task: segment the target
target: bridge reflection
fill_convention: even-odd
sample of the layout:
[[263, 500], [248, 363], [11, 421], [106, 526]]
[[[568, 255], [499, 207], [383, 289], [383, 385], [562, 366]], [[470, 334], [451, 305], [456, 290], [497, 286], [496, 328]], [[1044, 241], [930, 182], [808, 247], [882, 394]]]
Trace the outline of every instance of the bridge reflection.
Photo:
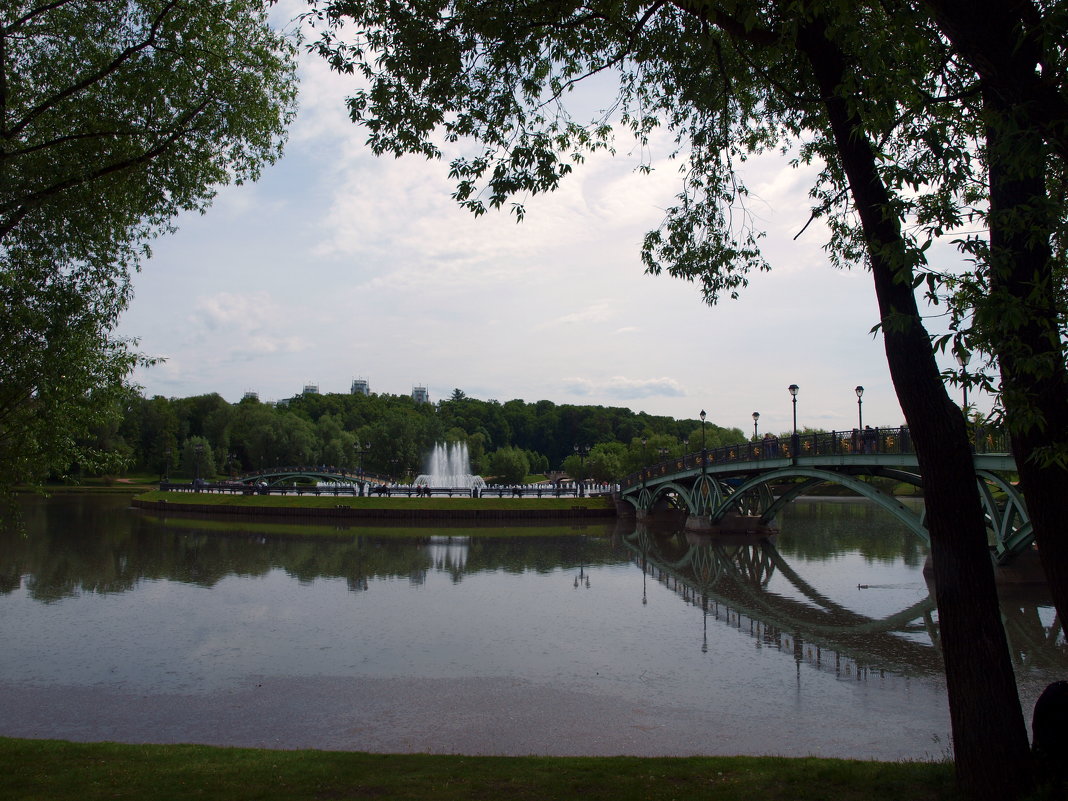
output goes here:
[[[633, 563], [643, 571], [643, 603], [649, 590], [645, 583], [651, 578], [703, 613], [703, 651], [708, 649], [708, 619], [752, 636], [757, 648], [773, 649], [792, 657], [800, 669], [801, 664], [845, 678], [861, 679], [889, 674], [908, 676], [939, 675], [942, 671], [936, 605], [929, 589], [918, 601], [880, 617], [872, 617], [850, 609], [829, 597], [804, 579], [769, 539], [746, 542], [681, 531], [659, 532], [640, 523], [621, 539]], [[1059, 621], [1051, 614], [1045, 616], [1032, 598], [1004, 600], [1003, 613], [1013, 657], [1019, 667], [1063, 668], [1068, 666], [1068, 653]], [[774, 576], [791, 588], [792, 597], [768, 590]]]

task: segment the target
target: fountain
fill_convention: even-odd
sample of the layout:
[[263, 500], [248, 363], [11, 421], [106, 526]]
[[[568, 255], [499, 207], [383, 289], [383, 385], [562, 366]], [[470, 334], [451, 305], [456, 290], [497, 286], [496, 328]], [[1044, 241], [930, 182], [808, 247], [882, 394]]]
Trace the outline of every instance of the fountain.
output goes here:
[[466, 443], [438, 443], [428, 457], [427, 473], [419, 475], [413, 483], [418, 486], [453, 488], [483, 488], [487, 486], [481, 476], [470, 474], [470, 460]]

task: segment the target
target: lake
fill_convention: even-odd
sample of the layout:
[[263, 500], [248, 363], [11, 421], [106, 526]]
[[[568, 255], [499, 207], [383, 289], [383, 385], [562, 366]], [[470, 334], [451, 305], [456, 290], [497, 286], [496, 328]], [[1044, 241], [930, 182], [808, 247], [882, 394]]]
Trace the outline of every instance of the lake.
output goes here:
[[[885, 759], [937, 759], [950, 753], [949, 719], [937, 639], [937, 615], [923, 571], [926, 547], [888, 515], [862, 500], [801, 500], [786, 507], [774, 543], [739, 543], [627, 525], [471, 528], [309, 525], [167, 517], [132, 509], [126, 496], [77, 494], [24, 500], [24, 529], [0, 533], [0, 736], [426, 753], [596, 755], [782, 754]], [[1068, 650], [1047, 597], [1016, 590], [1002, 598], [1026, 718], [1043, 686], [1068, 674]]]

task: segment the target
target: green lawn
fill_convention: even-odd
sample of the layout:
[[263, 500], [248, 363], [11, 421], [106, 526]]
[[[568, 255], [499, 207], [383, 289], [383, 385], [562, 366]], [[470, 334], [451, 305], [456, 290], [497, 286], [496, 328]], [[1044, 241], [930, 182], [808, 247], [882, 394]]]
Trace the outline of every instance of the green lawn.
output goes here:
[[285, 801], [317, 799], [509, 800], [524, 801], [623, 801], [627, 799], [745, 801], [957, 801], [951, 765], [944, 763], [891, 763], [836, 760], [734, 757], [712, 758], [579, 758], [382, 755], [342, 752], [253, 750], [180, 745], [156, 746], [75, 743], [0, 738], [0, 797], [8, 801], [92, 801], [96, 799], [207, 799]]
[[170, 503], [193, 503], [205, 506], [226, 506], [269, 508], [334, 508], [343, 506], [355, 509], [454, 510], [486, 509], [495, 510], [567, 510], [578, 507], [592, 509], [613, 508], [612, 501], [604, 497], [590, 498], [473, 498], [365, 497], [322, 495], [255, 495], [178, 492], [163, 492], [156, 490], [138, 495], [138, 499], [151, 502], [165, 500]]

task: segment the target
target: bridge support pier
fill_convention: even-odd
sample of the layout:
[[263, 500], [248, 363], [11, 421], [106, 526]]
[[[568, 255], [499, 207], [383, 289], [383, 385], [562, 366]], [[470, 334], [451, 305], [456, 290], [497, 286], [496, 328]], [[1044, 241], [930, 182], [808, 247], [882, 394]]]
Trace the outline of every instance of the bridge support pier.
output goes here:
[[[998, 564], [995, 560], [994, 565], [995, 584], [1002, 587], [1033, 587], [1046, 585], [1046, 578], [1040, 560], [1038, 552], [1032, 548], [1018, 554], [1010, 561], [1004, 564]], [[924, 565], [923, 573], [926, 579], [933, 576], [933, 567], [929, 556]]]
[[729, 512], [713, 522], [711, 515], [688, 515], [685, 524], [685, 530], [691, 532], [733, 535], [742, 535], [757, 540], [772, 536], [778, 533], [778, 529], [762, 522], [760, 515], [745, 515], [733, 512]]

